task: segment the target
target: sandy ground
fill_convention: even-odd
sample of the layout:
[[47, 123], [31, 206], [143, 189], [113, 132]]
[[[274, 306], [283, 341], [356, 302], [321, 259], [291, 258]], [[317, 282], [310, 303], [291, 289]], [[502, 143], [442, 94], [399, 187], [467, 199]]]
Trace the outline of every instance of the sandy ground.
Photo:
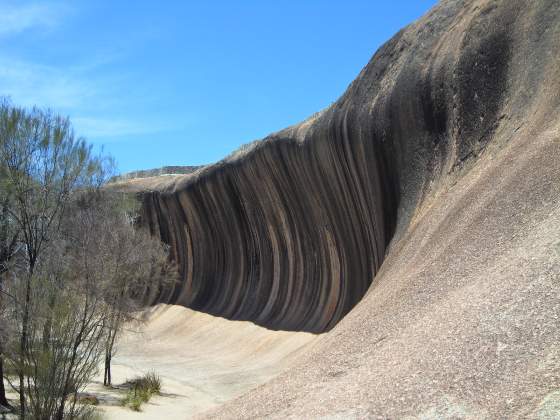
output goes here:
[[301, 351], [312, 343], [317, 336], [311, 334], [268, 330], [248, 322], [231, 321], [201, 313], [180, 306], [158, 305], [149, 312], [147, 324], [143, 326], [141, 332], [130, 330], [124, 335], [114, 360], [113, 383], [118, 385], [135, 376], [153, 370], [163, 378], [163, 393], [142, 407], [142, 412], [138, 413], [118, 405], [125, 392], [120, 390], [108, 390], [102, 386], [102, 376], [86, 391], [95, 394], [101, 400], [99, 407], [109, 419], [161, 418], [170, 419], [185, 419], [238, 396], [276, 376], [293, 362]]

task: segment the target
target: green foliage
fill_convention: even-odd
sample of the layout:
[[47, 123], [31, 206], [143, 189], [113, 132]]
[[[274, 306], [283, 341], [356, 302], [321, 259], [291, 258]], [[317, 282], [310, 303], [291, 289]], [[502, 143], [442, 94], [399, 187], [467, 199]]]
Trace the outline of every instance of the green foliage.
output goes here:
[[154, 372], [150, 372], [145, 375], [134, 379], [130, 381], [127, 381], [126, 386], [129, 387], [127, 394], [122, 401], [122, 405], [130, 407], [133, 411], [141, 411], [141, 405], [149, 401], [153, 395], [159, 395], [161, 391], [162, 382], [160, 377]]
[[71, 416], [79, 413], [67, 405], [68, 397], [84, 386], [97, 368], [100, 339], [104, 333], [98, 314], [103, 314], [103, 302], [96, 294], [98, 289], [92, 277], [84, 269], [84, 264], [77, 265], [78, 252], [74, 244], [85, 243], [85, 232], [74, 229], [71, 236], [65, 235], [62, 228], [67, 218], [66, 208], [79, 191], [99, 189], [107, 175], [111, 160], [94, 156], [91, 147], [81, 138], [75, 136], [69, 120], [48, 110], [20, 108], [5, 100], [0, 102], [0, 263], [4, 274], [1, 286], [8, 297], [0, 302], [0, 326], [11, 332], [0, 337], [2, 355], [17, 375], [20, 389], [20, 417], [62, 419], [67, 413]]
[[140, 389], [146, 390], [151, 394], [159, 394], [161, 391], [161, 378], [154, 372], [149, 372], [142, 377], [137, 378], [132, 382], [135, 388]]
[[98, 410], [91, 406], [86, 406], [79, 414], [73, 417], [77, 420], [103, 420], [103, 416]]
[[130, 408], [134, 411], [141, 411], [141, 407], [143, 403], [149, 401], [151, 395], [144, 390], [139, 390], [129, 389], [126, 396], [122, 401], [122, 405]]
[[[139, 204], [132, 196], [108, 190], [102, 187], [111, 174], [113, 161], [103, 156], [93, 156], [91, 147], [81, 138], [75, 136], [69, 120], [48, 111], [20, 108], [0, 99], [0, 290], [0, 355], [7, 370], [0, 375], [10, 379], [20, 390], [19, 408], [21, 418], [61, 419], [95, 415], [90, 406], [96, 401], [74, 399], [90, 382], [104, 355], [110, 384], [110, 362], [116, 340], [125, 323], [134, 320], [133, 314], [160, 288], [158, 281], [170, 273], [166, 248], [145, 230], [137, 229], [134, 222], [139, 212]], [[160, 391], [161, 382], [158, 376], [152, 373], [132, 381], [127, 405], [136, 409]]]

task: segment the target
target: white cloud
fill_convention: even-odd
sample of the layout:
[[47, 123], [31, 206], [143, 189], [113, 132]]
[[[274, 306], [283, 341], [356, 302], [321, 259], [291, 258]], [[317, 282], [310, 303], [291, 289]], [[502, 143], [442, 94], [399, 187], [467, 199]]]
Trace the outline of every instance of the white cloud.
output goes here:
[[[11, 57], [0, 57], [0, 96], [10, 97], [14, 104], [28, 107], [37, 106], [41, 108], [49, 108], [64, 115], [69, 115], [77, 134], [92, 140], [113, 141], [121, 137], [157, 133], [179, 128], [176, 122], [165, 121], [158, 118], [148, 119], [136, 116], [133, 110], [138, 98], [122, 93], [120, 86], [122, 80], [99, 75], [107, 61], [100, 59], [97, 64], [93, 61], [62, 68], [24, 61]], [[184, 116], [181, 123], [188, 124]]]
[[83, 79], [69, 71], [63, 71], [54, 67], [18, 60], [14, 58], [2, 58], [0, 60], [0, 93], [5, 96], [9, 96], [19, 105], [30, 106], [51, 107], [60, 110], [77, 107], [95, 95], [95, 88], [89, 80]]
[[85, 136], [89, 138], [100, 138], [117, 137], [135, 135], [147, 134], [160, 132], [165, 130], [165, 127], [158, 123], [125, 119], [112, 119], [100, 117], [77, 117], [71, 119], [77, 133]]
[[64, 9], [60, 4], [32, 3], [21, 5], [7, 3], [0, 5], [0, 36], [6, 36], [15, 35], [33, 28], [48, 29], [54, 28], [64, 13]]
[[[14, 104], [29, 107], [49, 108], [61, 114], [70, 116], [77, 134], [92, 139], [107, 141], [117, 140], [118, 137], [155, 133], [177, 128], [174, 124], [156, 118], [151, 122], [141, 114], [146, 103], [152, 101], [157, 102], [157, 96], [150, 99], [146, 93], [126, 91], [126, 75], [123, 71], [111, 72], [112, 64], [123, 56], [123, 51], [88, 51], [86, 57], [74, 58], [71, 63], [47, 64], [30, 57], [25, 58], [25, 50], [16, 52], [12, 49], [11, 53], [0, 53], [0, 97], [10, 97]], [[35, 30], [49, 30], [55, 28], [70, 9], [60, 3], [36, 2], [25, 4], [6, 3], [0, 0], [0, 40]]]

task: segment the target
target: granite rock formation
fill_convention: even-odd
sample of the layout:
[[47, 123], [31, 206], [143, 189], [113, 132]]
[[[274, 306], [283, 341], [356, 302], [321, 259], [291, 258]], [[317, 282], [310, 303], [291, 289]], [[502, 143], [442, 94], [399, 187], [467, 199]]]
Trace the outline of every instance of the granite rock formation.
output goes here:
[[160, 176], [165, 175], [169, 175], [188, 174], [196, 171], [201, 166], [164, 166], [164, 167], [145, 170], [134, 171], [118, 175], [111, 178], [110, 182], [114, 183], [133, 179], [146, 178]]
[[445, 1], [441, 2], [423, 18], [404, 29], [381, 47], [340, 99], [324, 111], [299, 124], [273, 134], [216, 163], [188, 175], [135, 184], [134, 189], [142, 192], [144, 224], [171, 246], [172, 256], [180, 266], [182, 281], [171, 290], [157, 291], [156, 301], [181, 304], [191, 308], [232, 319], [249, 320], [268, 328], [320, 332], [332, 329], [364, 296], [384, 261], [390, 241], [403, 235], [442, 188], [446, 188], [477, 168], [481, 156], [506, 147], [529, 120], [547, 123], [559, 114], [560, 6], [556, 0]]

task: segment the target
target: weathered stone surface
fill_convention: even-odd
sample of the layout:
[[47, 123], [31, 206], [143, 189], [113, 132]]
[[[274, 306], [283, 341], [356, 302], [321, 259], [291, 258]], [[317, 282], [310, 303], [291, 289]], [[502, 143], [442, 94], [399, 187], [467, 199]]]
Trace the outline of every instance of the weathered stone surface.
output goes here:
[[403, 30], [381, 47], [343, 96], [329, 108], [298, 125], [279, 131], [214, 165], [203, 168], [190, 175], [146, 180], [133, 185], [134, 189], [142, 191], [145, 223], [171, 246], [173, 256], [179, 263], [183, 280], [172, 290], [161, 291], [156, 299], [233, 319], [249, 320], [269, 328], [321, 332], [331, 329], [364, 296], [385, 258], [386, 249], [394, 234], [408, 230], [420, 210], [443, 184], [448, 185], [475, 168], [480, 157], [489, 149], [498, 150], [515, 138], [515, 132], [537, 114], [546, 120], [558, 111], [559, 4], [556, 0], [528, 1], [447, 1], [442, 2], [423, 18]]
[[163, 175], [169, 175], [188, 174], [198, 170], [201, 166], [164, 166], [164, 167], [145, 170], [134, 171], [115, 176], [109, 182], [119, 182], [133, 179], [155, 177]]
[[180, 181], [171, 191], [158, 191], [143, 195], [147, 219], [162, 239], [172, 245], [173, 255], [180, 263], [184, 280], [166, 300], [232, 319], [247, 319], [268, 327], [319, 332], [332, 327], [362, 297], [383, 260], [386, 245], [392, 233], [396, 208], [396, 192], [391, 189], [389, 177], [383, 176], [378, 167], [387, 163], [378, 162], [373, 142], [367, 145], [352, 141], [348, 133], [337, 133], [328, 131], [333, 142], [324, 142], [320, 136], [310, 134], [302, 143], [287, 133], [268, 138], [248, 155], [211, 168], [193, 180]]

